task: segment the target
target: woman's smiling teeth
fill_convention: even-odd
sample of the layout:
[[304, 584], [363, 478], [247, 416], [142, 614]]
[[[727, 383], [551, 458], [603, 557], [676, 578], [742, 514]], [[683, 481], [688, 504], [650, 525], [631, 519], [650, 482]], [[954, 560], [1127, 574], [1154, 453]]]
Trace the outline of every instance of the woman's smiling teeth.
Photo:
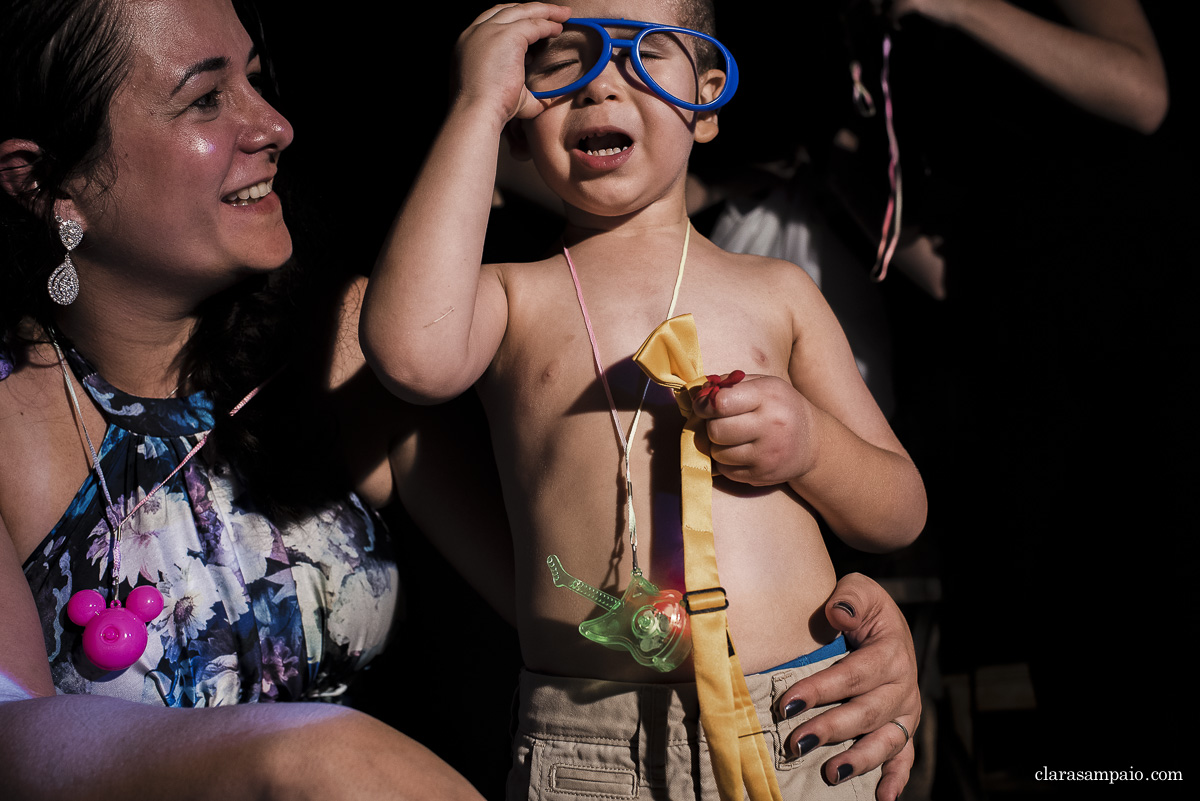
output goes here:
[[243, 188], [222, 198], [223, 202], [238, 206], [243, 206], [252, 204], [271, 193], [272, 189], [273, 181], [263, 181], [248, 187]]

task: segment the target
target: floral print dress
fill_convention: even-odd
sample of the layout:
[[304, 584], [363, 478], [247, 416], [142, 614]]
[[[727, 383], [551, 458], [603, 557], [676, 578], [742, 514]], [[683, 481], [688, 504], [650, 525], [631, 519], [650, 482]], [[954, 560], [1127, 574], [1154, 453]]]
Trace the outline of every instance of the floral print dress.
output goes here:
[[[141, 702], [185, 707], [337, 697], [352, 676], [382, 649], [391, 628], [399, 596], [398, 573], [382, 523], [352, 495], [299, 522], [277, 527], [256, 510], [252, 499], [238, 493], [228, 477], [214, 474], [196, 457], [147, 501], [127, 525], [121, 540], [120, 599], [137, 585], [152, 584], [164, 594], [164, 611], [148, 625], [149, 643], [141, 659], [125, 671], [103, 672], [82, 656], [81, 629], [68, 619], [65, 607], [74, 591], [96, 588], [108, 600], [109, 527], [104, 519], [104, 497], [93, 470], [58, 523], [25, 563], [24, 570], [38, 606], [53, 677], [59, 693], [103, 694]], [[202, 434], [213, 427], [212, 403], [203, 391], [184, 398], [146, 399], [130, 396], [109, 385], [77, 352], [68, 351], [68, 362], [109, 423], [98, 455], [112, 499], [123, 517], [176, 467]]]

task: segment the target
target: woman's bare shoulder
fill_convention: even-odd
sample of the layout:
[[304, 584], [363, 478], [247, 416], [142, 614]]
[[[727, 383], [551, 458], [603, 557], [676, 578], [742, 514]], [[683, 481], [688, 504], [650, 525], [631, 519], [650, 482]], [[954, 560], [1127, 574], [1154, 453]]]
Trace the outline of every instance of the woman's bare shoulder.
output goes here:
[[[14, 371], [0, 384], [0, 510], [17, 553], [23, 558], [45, 535], [59, 518], [85, 476], [88, 468], [75, 415], [65, 391], [62, 371], [49, 346], [35, 345], [18, 354]], [[89, 420], [89, 428], [103, 432], [103, 421], [97, 415]]]
[[[31, 428], [62, 422], [62, 418], [70, 416], [70, 409], [66, 405], [62, 372], [50, 346], [39, 343], [22, 348], [14, 354], [14, 370], [0, 382], [0, 442], [29, 433]], [[5, 453], [5, 462], [14, 451], [0, 444], [0, 453]]]

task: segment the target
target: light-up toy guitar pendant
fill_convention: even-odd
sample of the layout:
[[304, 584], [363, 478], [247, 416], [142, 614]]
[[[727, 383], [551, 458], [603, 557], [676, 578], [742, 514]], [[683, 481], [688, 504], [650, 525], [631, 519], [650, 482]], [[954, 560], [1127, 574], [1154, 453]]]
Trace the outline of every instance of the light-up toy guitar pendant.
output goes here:
[[556, 587], [570, 589], [608, 611], [604, 615], [578, 624], [580, 633], [589, 639], [612, 649], [629, 651], [638, 663], [666, 673], [681, 665], [691, 652], [690, 621], [682, 602], [682, 594], [674, 589], [661, 590], [635, 569], [626, 590], [620, 599], [568, 574], [556, 555], [550, 555], [546, 560]]

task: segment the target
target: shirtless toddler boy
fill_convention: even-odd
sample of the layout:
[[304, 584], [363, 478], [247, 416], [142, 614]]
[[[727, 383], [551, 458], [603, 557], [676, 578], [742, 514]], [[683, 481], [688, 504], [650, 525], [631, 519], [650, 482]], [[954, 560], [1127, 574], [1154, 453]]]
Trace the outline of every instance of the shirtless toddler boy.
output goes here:
[[[493, 7], [459, 39], [460, 86], [455, 101], [371, 279], [362, 320], [363, 345], [380, 378], [399, 396], [419, 404], [445, 401], [475, 385], [487, 410], [514, 538], [517, 573], [517, 623], [527, 673], [522, 680], [522, 728], [510, 797], [527, 793], [520, 783], [580, 799], [582, 790], [636, 797], [650, 785], [681, 781], [688, 792], [710, 792], [711, 774], [697, 755], [694, 698], [691, 661], [663, 674], [580, 636], [578, 624], [601, 613], [589, 600], [555, 586], [545, 561], [554, 553], [571, 574], [619, 597], [630, 580], [632, 554], [627, 540], [622, 454], [565, 253], [528, 264], [480, 265], [502, 134], [518, 158], [529, 158], [565, 206], [567, 247], [625, 434], [641, 402], [642, 418], [629, 452], [641, 569], [657, 587], [683, 589], [679, 499], [679, 432], [683, 422], [671, 393], [653, 385], [642, 402], [645, 378], [629, 358], [667, 315], [678, 274], [683, 272], [674, 313], [693, 314], [706, 373], [747, 372], [745, 380], [696, 405], [706, 423], [714, 471], [712, 510], [720, 578], [727, 592], [729, 629], [766, 722], [772, 693], [803, 675], [791, 670], [786, 681], [766, 673], [832, 641], [822, 610], [837, 580], [818, 527], [818, 514], [848, 545], [881, 552], [911, 543], [924, 524], [925, 496], [919, 475], [863, 384], [837, 321], [805, 272], [789, 262], [724, 252], [689, 228], [684, 192], [690, 146], [717, 135], [716, 112], [685, 110], [644, 85], [623, 47], [590, 83], [564, 96], [536, 99], [526, 87], [526, 56], [541, 40], [559, 35], [568, 16], [640, 20], [697, 29], [711, 28], [711, 7], [700, 0], [584, 0], [566, 8], [540, 4]], [[664, 91], [706, 103], [720, 95], [727, 76], [689, 47], [681, 53], [644, 53]], [[778, 747], [784, 797], [799, 797], [802, 773], [815, 777], [827, 754], [791, 763]], [[551, 720], [541, 706], [586, 703], [576, 720]], [[545, 750], [552, 734], [573, 742], [566, 757]], [[613, 25], [611, 36], [631, 39], [635, 31]], [[655, 755], [659, 746], [672, 752], [664, 767]]]

